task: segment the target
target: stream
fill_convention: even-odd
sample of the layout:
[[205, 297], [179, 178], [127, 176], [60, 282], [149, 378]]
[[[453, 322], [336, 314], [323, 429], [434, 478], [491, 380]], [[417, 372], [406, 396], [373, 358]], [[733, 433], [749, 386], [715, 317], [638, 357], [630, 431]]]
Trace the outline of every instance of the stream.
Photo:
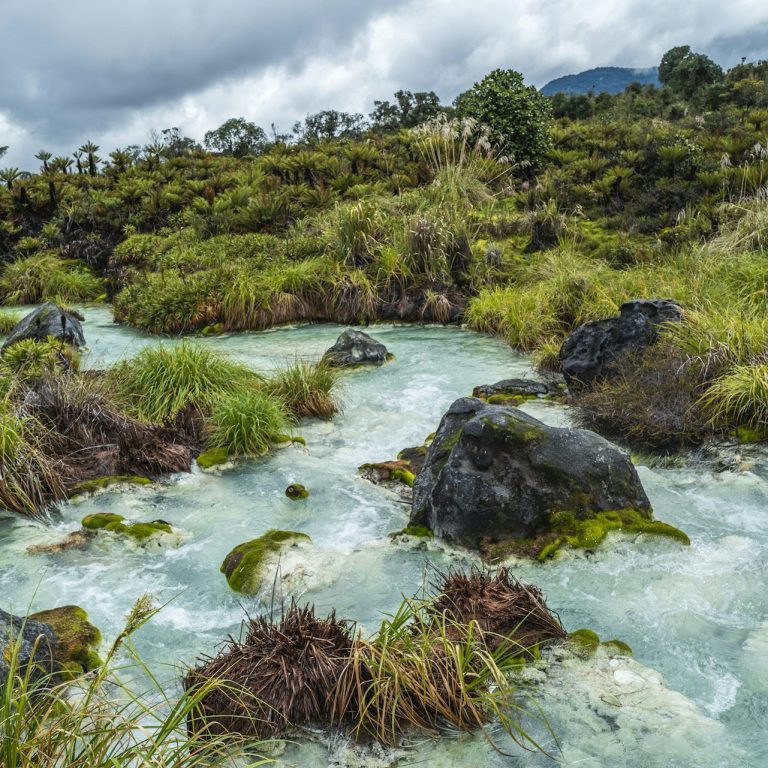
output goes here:
[[[272, 528], [304, 531], [313, 539], [284, 562], [276, 580], [277, 600], [296, 591], [322, 614], [331, 608], [370, 629], [423, 584], [428, 560], [442, 567], [474, 561], [435, 543], [391, 543], [388, 534], [405, 526], [409, 509], [390, 492], [361, 480], [356, 472], [360, 463], [391, 459], [404, 447], [421, 444], [453, 399], [470, 394], [474, 386], [512, 377], [535, 377], [530, 360], [495, 339], [457, 328], [379, 325], [368, 329], [396, 358], [379, 369], [351, 371], [342, 379], [343, 412], [328, 422], [305, 421], [296, 430], [308, 443], [280, 450], [263, 460], [242, 462], [229, 471], [194, 471], [151, 486], [109, 491], [62, 504], [49, 525], [8, 515], [0, 519], [0, 606], [16, 614], [68, 604], [82, 605], [110, 643], [134, 601], [145, 591], [170, 604], [134, 638], [141, 654], [171, 681], [202, 652], [211, 653], [228, 634], [237, 634], [245, 610], [252, 615], [269, 608], [262, 598], [233, 594], [218, 569], [231, 548]], [[713, 463], [637, 469], [658, 518], [689, 533], [691, 548], [660, 537], [612, 535], [595, 553], [568, 552], [552, 563], [515, 562], [513, 571], [520, 579], [539, 585], [568, 630], [589, 626], [604, 639], [619, 638], [632, 646], [635, 661], [610, 659], [603, 651], [590, 661], [567, 657], [554, 661], [536, 684], [539, 700], [560, 742], [554, 760], [501, 742], [504, 751], [495, 751], [481, 735], [449, 735], [439, 740], [424, 738], [400, 751], [353, 748], [340, 738], [329, 743], [319, 735], [287, 744], [276, 764], [306, 768], [318, 766], [547, 766], [765, 766], [768, 760], [768, 455], [762, 447], [739, 449], [733, 469], [718, 472]], [[201, 339], [263, 372], [301, 357], [316, 358], [333, 343], [343, 327], [323, 324]], [[114, 512], [136, 521], [163, 519], [184, 532], [177, 548], [131, 548], [118, 541], [96, 541], [88, 549], [30, 556], [26, 547], [60, 540], [93, 512]], [[102, 368], [160, 341], [112, 323], [108, 307], [86, 308], [87, 367]], [[524, 409], [549, 424], [568, 425], [568, 409], [549, 402], [530, 402]], [[288, 501], [283, 490], [294, 481], [306, 485], [311, 496], [303, 502]]]

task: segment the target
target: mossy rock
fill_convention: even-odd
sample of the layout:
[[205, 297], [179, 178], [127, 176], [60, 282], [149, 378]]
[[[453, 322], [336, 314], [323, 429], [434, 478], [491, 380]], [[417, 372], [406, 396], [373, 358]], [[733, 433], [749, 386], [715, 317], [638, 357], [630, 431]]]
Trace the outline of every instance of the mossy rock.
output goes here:
[[363, 464], [358, 468], [364, 478], [376, 484], [399, 483], [412, 489], [415, 481], [415, 476], [411, 469], [410, 461], [401, 460]]
[[236, 592], [248, 595], [257, 593], [262, 585], [265, 565], [270, 555], [278, 554], [283, 548], [302, 541], [312, 541], [309, 536], [300, 532], [277, 530], [273, 529], [268, 531], [258, 538], [237, 546], [226, 556], [219, 571], [224, 574], [231, 589]]
[[196, 461], [199, 467], [204, 470], [211, 469], [226, 464], [229, 459], [227, 448], [212, 448], [198, 455]]
[[295, 483], [288, 486], [285, 491], [285, 495], [292, 500], [300, 500], [308, 498], [309, 492], [303, 484]]
[[126, 484], [144, 486], [151, 485], [152, 481], [146, 477], [140, 476], [105, 476], [82, 482], [72, 487], [69, 492], [70, 496], [79, 495], [96, 492], [114, 485]]
[[109, 513], [95, 513], [82, 519], [81, 523], [84, 529], [91, 531], [107, 531], [133, 539], [139, 542], [144, 542], [153, 537], [164, 534], [173, 534], [174, 530], [170, 524], [161, 520], [146, 522], [129, 522], [121, 515]]
[[432, 539], [434, 536], [432, 530], [425, 526], [415, 525], [410, 525], [399, 531], [390, 534], [391, 539], [402, 535], [410, 536], [416, 538]]
[[601, 646], [614, 655], [633, 656], [632, 648], [626, 643], [620, 640], [616, 639], [603, 642], [595, 631], [586, 628], [582, 628], [568, 634], [568, 642], [577, 652], [581, 656], [588, 658], [593, 656]]
[[226, 332], [226, 326], [222, 323], [217, 323], [210, 325], [206, 326], [200, 331], [200, 335], [205, 336], [217, 336], [221, 335]]
[[768, 440], [768, 430], [764, 427], [753, 427], [746, 425], [741, 425], [734, 428], [733, 435], [740, 444], [749, 444], [761, 442]]
[[71, 679], [102, 666], [102, 661], [98, 653], [98, 647], [101, 642], [101, 633], [89, 620], [88, 614], [81, 607], [70, 605], [33, 614], [28, 618], [46, 624], [53, 630], [56, 640], [54, 656], [60, 667], [62, 676], [66, 679]]

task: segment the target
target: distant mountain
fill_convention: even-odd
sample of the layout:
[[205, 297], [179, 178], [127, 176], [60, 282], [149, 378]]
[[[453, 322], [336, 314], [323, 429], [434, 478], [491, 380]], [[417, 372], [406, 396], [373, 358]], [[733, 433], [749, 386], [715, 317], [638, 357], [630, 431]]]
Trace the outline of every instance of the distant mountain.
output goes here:
[[627, 86], [634, 82], [659, 86], [658, 67], [640, 68], [610, 67], [598, 67], [576, 74], [571, 74], [554, 79], [545, 85], [541, 90], [544, 95], [549, 96], [560, 92], [572, 95], [586, 94], [592, 91], [596, 94], [603, 93], [615, 94], [624, 91]]

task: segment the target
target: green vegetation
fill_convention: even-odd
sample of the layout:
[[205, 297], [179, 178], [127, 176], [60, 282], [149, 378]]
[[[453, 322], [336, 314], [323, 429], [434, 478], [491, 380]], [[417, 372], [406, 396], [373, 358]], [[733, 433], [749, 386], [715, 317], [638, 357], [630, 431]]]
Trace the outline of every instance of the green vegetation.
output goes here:
[[205, 451], [197, 456], [196, 460], [200, 468], [206, 470], [225, 464], [229, 459], [228, 449], [224, 448], [213, 448]]
[[258, 390], [236, 392], [226, 395], [216, 402], [211, 411], [208, 421], [208, 445], [212, 448], [226, 449], [229, 455], [260, 456], [268, 452], [272, 443], [284, 441], [284, 436], [290, 425], [290, 419], [281, 401], [268, 393]]
[[[72, 607], [43, 612], [35, 617], [55, 625], [63, 643], [73, 654], [74, 664], [65, 665], [65, 677], [75, 676], [78, 666], [91, 674], [62, 682], [58, 676], [40, 674], [35, 664], [22, 663], [21, 636], [3, 653], [9, 674], [0, 689], [0, 763], [6, 768], [39, 768], [43, 766], [60, 766], [68, 768], [112, 768], [116, 766], [151, 765], [161, 768], [191, 768], [215, 765], [230, 765], [235, 756], [244, 754], [246, 745], [234, 734], [225, 739], [206, 729], [190, 735], [187, 731], [187, 721], [213, 687], [210, 683], [173, 699], [133, 649], [131, 638], [156, 612], [147, 596], [137, 602], [127, 617], [125, 626], [106, 653], [103, 664], [93, 655], [92, 646], [98, 644], [98, 631], [91, 627], [82, 612]], [[143, 676], [151, 687], [139, 695], [122, 680], [130, 674]], [[249, 743], [249, 766], [267, 762], [254, 757], [255, 743]], [[72, 633], [78, 623], [90, 630], [77, 641]]]
[[291, 531], [271, 530], [256, 539], [239, 545], [232, 550], [223, 561], [220, 571], [226, 576], [228, 584], [232, 590], [244, 594], [256, 594], [262, 585], [264, 567], [268, 558], [272, 555], [279, 553], [284, 546], [288, 546], [300, 541], [311, 541], [310, 537], [305, 534]]
[[160, 520], [148, 522], [126, 522], [123, 516], [110, 513], [97, 513], [87, 516], [81, 521], [82, 527], [89, 531], [107, 531], [134, 539], [139, 542], [143, 542], [152, 537], [163, 534], [173, 534], [174, 530], [170, 524]]
[[[461, 321], [535, 354], [541, 370], [557, 370], [559, 344], [582, 322], [611, 316], [627, 298], [669, 296], [682, 304], [687, 321], [666, 336], [674, 352], [664, 354], [668, 378], [687, 379], [682, 400], [662, 402], [651, 383], [663, 377], [660, 363], [634, 387], [638, 372], [627, 366], [616, 390], [607, 383], [582, 408], [588, 422], [646, 448], [670, 450], [737, 427], [765, 427], [760, 378], [768, 336], [764, 263], [768, 232], [768, 145], [768, 64], [744, 62], [726, 71], [684, 45], [666, 53], [659, 69], [663, 88], [634, 84], [620, 94], [540, 96], [517, 72], [495, 70], [456, 100], [453, 108], [441, 105], [435, 94], [398, 91], [393, 101], [377, 101], [367, 126], [363, 117], [327, 110], [309, 116], [293, 135], [268, 139], [259, 127], [235, 117], [205, 137], [209, 153], [173, 128], [141, 151], [118, 150], [103, 164], [90, 143], [78, 150], [79, 173], [68, 173], [45, 152], [42, 173], [27, 177], [7, 169], [0, 191], [0, 299], [9, 303], [56, 295], [81, 300], [107, 291], [117, 320], [156, 334], [210, 333], [265, 328], [287, 322], [330, 320], [348, 324], [386, 319], [447, 323]], [[140, 418], [172, 420], [188, 407], [204, 413], [240, 386], [226, 373], [225, 390], [202, 395], [177, 367], [172, 378], [133, 367], [118, 390]], [[281, 372], [268, 388], [295, 415], [329, 416], [334, 408], [330, 372], [298, 362]], [[628, 415], [610, 414], [610, 404], [629, 391], [638, 393]], [[639, 394], [666, 414], [654, 421]]]
[[78, 372], [80, 365], [80, 356], [78, 351], [72, 347], [53, 338], [49, 338], [45, 341], [40, 341], [33, 339], [25, 339], [14, 344], [5, 350], [0, 358], [0, 373], [11, 377], [16, 376], [26, 379], [39, 378], [46, 374], [55, 374], [58, 370]]
[[151, 485], [152, 481], [148, 478], [140, 476], [135, 476], [121, 475], [119, 476], [104, 476], [78, 483], [70, 489], [70, 495], [74, 495], [92, 493], [112, 486], [125, 484], [142, 486]]
[[116, 394], [138, 418], [159, 423], [171, 421], [186, 409], [201, 413], [209, 413], [223, 397], [242, 394], [261, 384], [261, 378], [245, 365], [231, 360], [206, 346], [186, 342], [179, 345], [160, 345], [143, 349], [135, 358], [119, 363], [110, 372]]
[[17, 324], [22, 318], [21, 314], [16, 312], [9, 312], [0, 312], [0, 336], [7, 335]]
[[329, 418], [338, 411], [339, 407], [335, 394], [339, 384], [339, 370], [323, 362], [312, 363], [297, 359], [291, 364], [277, 370], [268, 381], [266, 389], [283, 402], [289, 411], [297, 417], [310, 417]]
[[285, 495], [292, 500], [301, 500], [309, 497], [309, 492], [304, 485], [297, 483], [293, 483], [286, 488]]

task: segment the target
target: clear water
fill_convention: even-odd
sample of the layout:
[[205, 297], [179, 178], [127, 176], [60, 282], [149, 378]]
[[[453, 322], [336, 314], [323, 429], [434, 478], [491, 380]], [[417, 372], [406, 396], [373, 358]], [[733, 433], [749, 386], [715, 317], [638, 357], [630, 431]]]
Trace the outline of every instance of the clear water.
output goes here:
[[[456, 328], [377, 326], [371, 331], [397, 358], [380, 369], [351, 372], [343, 380], [344, 412], [329, 422], [307, 422], [300, 427], [308, 446], [287, 448], [264, 460], [244, 463], [225, 473], [194, 472], [151, 487], [104, 493], [63, 507], [50, 526], [12, 517], [0, 519], [0, 591], [3, 608], [18, 613], [72, 603], [83, 605], [109, 640], [135, 599], [146, 590], [171, 603], [136, 638], [140, 651], [157, 664], [167, 663], [168, 681], [200, 652], [211, 652], [227, 634], [237, 632], [245, 610], [254, 614], [266, 608], [259, 597], [245, 598], [231, 593], [218, 569], [228, 550], [272, 527], [306, 531], [314, 542], [289, 554], [276, 583], [284, 596], [296, 591], [323, 611], [330, 608], [369, 627], [422, 584], [427, 561], [445, 565], [463, 557], [436, 546], [394, 545], [386, 536], [406, 523], [409, 510], [392, 495], [359, 479], [356, 469], [363, 462], [392, 458], [402, 447], [418, 444], [435, 428], [448, 404], [477, 385], [512, 376], [532, 375], [529, 361], [500, 342]], [[658, 517], [689, 532], [691, 548], [649, 537], [614, 537], [594, 555], [570, 554], [550, 564], [516, 563], [515, 574], [542, 587], [567, 628], [591, 627], [605, 639], [619, 637], [633, 647], [635, 662], [598, 657], [590, 663], [568, 659], [552, 665], [539, 686], [539, 696], [560, 739], [559, 765], [588, 766], [760, 766], [768, 764], [768, 453], [754, 448], [744, 454], [739, 471], [718, 472], [711, 466], [671, 469], [638, 469]], [[510, 756], [494, 752], [481, 736], [455, 736], [420, 742], [401, 752], [376, 754], [318, 740], [289, 745], [279, 761], [284, 766], [366, 765], [505, 766], [553, 764], [549, 759], [510, 748]], [[99, 542], [87, 550], [47, 555], [26, 554], [28, 545], [55, 541], [79, 527], [81, 517], [95, 511], [117, 512], [133, 520], [165, 519], [185, 532], [181, 547], [137, 551], [115, 542]], [[203, 340], [263, 370], [299, 357], [317, 357], [338, 337], [339, 326], [316, 325]], [[101, 368], [158, 341], [113, 324], [107, 309], [86, 309], [87, 365]], [[568, 412], [556, 404], [532, 403], [528, 410], [548, 423], [567, 424]], [[311, 498], [299, 503], [288, 501], [283, 490], [294, 481], [308, 486]]]

